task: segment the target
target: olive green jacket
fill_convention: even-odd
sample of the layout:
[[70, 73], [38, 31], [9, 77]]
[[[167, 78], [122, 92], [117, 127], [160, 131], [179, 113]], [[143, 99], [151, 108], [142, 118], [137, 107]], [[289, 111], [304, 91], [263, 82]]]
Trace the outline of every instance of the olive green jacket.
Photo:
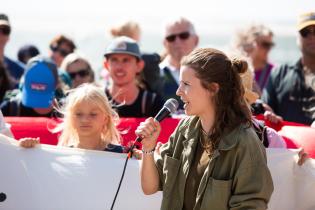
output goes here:
[[[267, 209], [267, 205], [273, 191], [273, 184], [270, 172], [267, 165], [265, 149], [252, 128], [249, 128], [244, 125], [241, 125], [221, 138], [218, 148], [212, 156], [201, 180], [196, 197], [196, 202], [194, 210], [220, 210], [231, 209], [235, 210], [244, 209]], [[181, 121], [167, 143], [161, 147], [161, 156], [155, 156], [156, 165], [160, 176], [160, 190], [163, 190], [163, 197], [161, 206], [161, 210], [182, 210], [186, 180], [192, 163], [197, 144], [201, 124], [198, 117], [189, 117]]]

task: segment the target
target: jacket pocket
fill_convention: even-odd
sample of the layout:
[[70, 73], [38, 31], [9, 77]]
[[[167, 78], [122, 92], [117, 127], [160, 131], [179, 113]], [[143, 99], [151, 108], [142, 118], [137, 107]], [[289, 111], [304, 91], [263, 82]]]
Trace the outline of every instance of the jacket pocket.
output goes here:
[[229, 200], [231, 196], [231, 192], [232, 180], [219, 180], [211, 178], [210, 177], [205, 191], [200, 209], [203, 210], [211, 209], [216, 210], [222, 210], [229, 209]]
[[163, 170], [163, 192], [164, 195], [168, 195], [172, 190], [175, 184], [176, 180], [178, 180], [178, 177], [177, 177], [180, 165], [180, 160], [178, 160], [169, 156], [166, 155], [165, 158]]

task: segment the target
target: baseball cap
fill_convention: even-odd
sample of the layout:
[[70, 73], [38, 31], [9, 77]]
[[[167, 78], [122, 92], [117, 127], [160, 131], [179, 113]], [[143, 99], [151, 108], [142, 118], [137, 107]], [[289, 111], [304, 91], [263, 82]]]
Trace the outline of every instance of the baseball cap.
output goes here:
[[0, 13], [0, 25], [5, 25], [10, 27], [10, 24], [8, 16], [6, 14]]
[[50, 107], [53, 101], [55, 94], [56, 87], [58, 82], [58, 71], [57, 67], [53, 61], [47, 58], [40, 56], [36, 56], [29, 61], [26, 67], [24, 79], [24, 84], [22, 90], [22, 105], [33, 108], [46, 108]]
[[302, 30], [302, 29], [307, 27], [311, 25], [315, 25], [315, 12], [306, 12], [308, 13], [304, 13], [299, 16], [297, 28], [298, 28], [298, 31]]
[[104, 56], [107, 57], [108, 55], [115, 54], [128, 54], [136, 57], [140, 59], [141, 59], [141, 55], [140, 51], [139, 46], [136, 41], [130, 38], [125, 36], [121, 36], [116, 38], [110, 43], [106, 49]]

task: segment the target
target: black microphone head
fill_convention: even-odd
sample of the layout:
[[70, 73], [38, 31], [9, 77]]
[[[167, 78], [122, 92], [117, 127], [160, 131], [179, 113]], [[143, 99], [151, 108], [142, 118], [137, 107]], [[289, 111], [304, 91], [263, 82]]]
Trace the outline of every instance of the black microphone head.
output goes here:
[[177, 100], [173, 98], [168, 99], [165, 103], [164, 106], [164, 107], [168, 109], [170, 112], [171, 113], [177, 112], [176, 111], [178, 108], [179, 104]]

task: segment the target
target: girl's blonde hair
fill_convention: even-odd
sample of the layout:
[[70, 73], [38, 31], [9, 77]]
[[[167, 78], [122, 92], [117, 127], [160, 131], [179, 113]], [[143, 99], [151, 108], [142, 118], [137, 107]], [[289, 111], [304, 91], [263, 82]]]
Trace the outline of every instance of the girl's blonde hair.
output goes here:
[[59, 141], [58, 145], [63, 146], [68, 146], [75, 145], [77, 142], [79, 137], [73, 126], [73, 116], [77, 105], [83, 102], [87, 102], [93, 104], [97, 106], [107, 118], [107, 123], [104, 127], [101, 133], [101, 138], [105, 145], [112, 143], [118, 144], [121, 140], [120, 134], [116, 126], [119, 120], [118, 114], [113, 110], [102, 88], [99, 87], [94, 84], [84, 84], [72, 90], [70, 90], [65, 102], [64, 106], [59, 110], [63, 115], [63, 122], [58, 125], [54, 130], [57, 131], [62, 131]]

